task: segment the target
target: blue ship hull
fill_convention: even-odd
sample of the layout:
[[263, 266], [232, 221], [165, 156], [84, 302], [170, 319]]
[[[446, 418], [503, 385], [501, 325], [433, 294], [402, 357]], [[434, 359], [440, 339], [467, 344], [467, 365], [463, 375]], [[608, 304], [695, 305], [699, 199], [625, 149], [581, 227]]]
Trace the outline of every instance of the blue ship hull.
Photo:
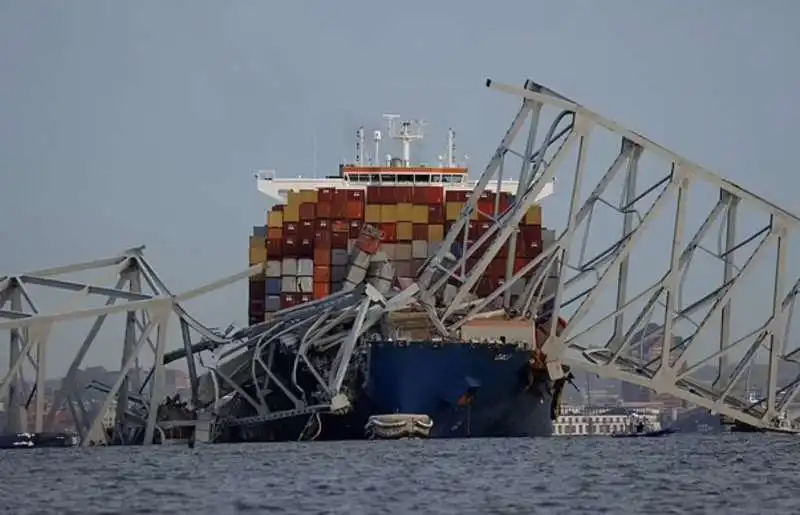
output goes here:
[[428, 415], [434, 423], [429, 436], [435, 438], [548, 436], [552, 434], [552, 395], [546, 377], [531, 378], [529, 361], [532, 354], [514, 345], [502, 345], [440, 342], [416, 342], [410, 343], [381, 342], [371, 344], [366, 390], [371, 402], [371, 412], [375, 414], [409, 414]]

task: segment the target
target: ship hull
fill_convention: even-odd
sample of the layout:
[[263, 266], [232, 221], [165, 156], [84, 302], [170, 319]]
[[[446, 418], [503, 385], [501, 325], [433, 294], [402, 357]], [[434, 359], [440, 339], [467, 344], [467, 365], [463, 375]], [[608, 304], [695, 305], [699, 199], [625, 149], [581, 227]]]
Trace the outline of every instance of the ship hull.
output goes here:
[[370, 352], [366, 393], [370, 400], [372, 414], [416, 414], [430, 417], [433, 425], [427, 436], [431, 438], [514, 437], [550, 436], [552, 432], [552, 397], [546, 377], [531, 378], [529, 361], [531, 353], [513, 345], [419, 342], [404, 344], [391, 342], [373, 343]]

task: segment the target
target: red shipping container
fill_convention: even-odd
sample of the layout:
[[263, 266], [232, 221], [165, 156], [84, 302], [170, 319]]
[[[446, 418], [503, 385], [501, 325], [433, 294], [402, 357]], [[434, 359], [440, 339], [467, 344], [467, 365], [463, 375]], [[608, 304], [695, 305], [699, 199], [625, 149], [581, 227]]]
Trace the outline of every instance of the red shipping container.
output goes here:
[[329, 203], [333, 201], [333, 196], [334, 188], [320, 188], [318, 191], [318, 202], [320, 203], [324, 202]]
[[298, 304], [299, 299], [297, 294], [288, 293], [281, 295], [281, 308], [284, 309], [294, 307]]
[[298, 223], [292, 222], [285, 222], [283, 225], [283, 235], [288, 237], [289, 236], [296, 236], [298, 232]]
[[299, 294], [298, 299], [298, 304], [302, 304], [310, 302], [314, 299], [312, 294]]
[[257, 299], [263, 302], [266, 292], [266, 288], [264, 279], [254, 280], [251, 279], [249, 282], [249, 297], [252, 301]]
[[315, 221], [315, 228], [318, 230], [328, 230], [330, 227], [330, 221], [325, 219], [319, 219]]
[[302, 238], [302, 237], [298, 239], [297, 256], [303, 258], [313, 258], [314, 250], [314, 238]]
[[305, 220], [300, 222], [299, 227], [297, 234], [299, 238], [313, 240], [315, 236], [316, 231], [314, 222], [309, 220]]
[[395, 223], [379, 223], [379, 228], [384, 234], [384, 241], [388, 243], [392, 243], [397, 241], [397, 232]]
[[446, 202], [466, 202], [468, 198], [469, 190], [446, 190], [445, 194], [445, 198]]
[[444, 187], [438, 186], [430, 186], [427, 191], [428, 199], [427, 203], [430, 205], [444, 204], [445, 200], [445, 192]]
[[331, 263], [331, 251], [330, 247], [322, 248], [316, 246], [313, 252], [314, 257], [313, 257], [315, 265], [324, 266], [329, 266]]
[[334, 205], [339, 204], [345, 204], [348, 198], [348, 194], [347, 190], [341, 189], [336, 189], [333, 193], [333, 197], [332, 202]]
[[332, 217], [332, 206], [331, 202], [318, 202], [316, 210], [316, 215], [317, 219], [328, 219]]
[[361, 234], [358, 238], [356, 242], [356, 246], [361, 250], [366, 253], [371, 255], [376, 253], [380, 247], [380, 240], [366, 234]]
[[425, 205], [429, 203], [428, 199], [429, 197], [428, 189], [431, 188], [428, 186], [414, 186], [412, 193], [412, 203], [418, 205]]
[[351, 220], [347, 223], [349, 223], [349, 231], [348, 231], [350, 239], [357, 239], [360, 235], [363, 222], [360, 220]]
[[[524, 268], [530, 261], [529, 259], [521, 258], [517, 257], [514, 262], [514, 272], [515, 274]], [[532, 272], [528, 272], [523, 276], [526, 277], [530, 276]]]
[[347, 214], [347, 204], [346, 200], [335, 200], [331, 205], [331, 219], [341, 219], [346, 218]]
[[269, 228], [268, 231], [268, 238], [282, 239], [283, 235], [283, 231], [282, 228]]
[[412, 239], [415, 240], [428, 241], [428, 233], [429, 229], [427, 224], [413, 224], [412, 229]]
[[273, 238], [268, 238], [267, 243], [267, 255], [271, 258], [277, 258], [282, 256], [283, 239]]
[[315, 283], [329, 283], [331, 280], [331, 270], [329, 265], [315, 265], [313, 271], [313, 279]]
[[330, 284], [327, 282], [322, 283], [318, 282], [314, 282], [314, 299], [322, 299], [330, 295]]
[[347, 219], [352, 220], [360, 220], [364, 218], [364, 204], [363, 200], [349, 200], [346, 205], [346, 210], [345, 214]]
[[331, 222], [332, 232], [337, 233], [349, 233], [349, 225], [347, 221], [343, 219], [338, 219]]
[[285, 237], [283, 241], [283, 256], [290, 257], [296, 257], [298, 250], [298, 243], [296, 237]]
[[478, 202], [477, 208], [479, 211], [479, 219], [485, 219], [495, 216], [495, 203], [494, 199], [479, 199]]
[[382, 191], [385, 187], [377, 186], [367, 186], [366, 193], [366, 201], [372, 204], [383, 204], [383, 196]]
[[313, 221], [316, 217], [316, 203], [311, 203], [306, 202], [300, 204], [299, 209], [299, 216], [301, 221], [305, 220], [309, 220]]
[[409, 186], [399, 186], [394, 188], [395, 190], [394, 194], [395, 202], [400, 203], [413, 203], [413, 187]]
[[328, 229], [323, 229], [315, 231], [314, 242], [315, 247], [321, 248], [330, 249], [331, 245], [331, 239], [332, 232]]
[[272, 206], [271, 210], [277, 212], [283, 212], [285, 207], [285, 205], [281, 204], [277, 204], [273, 206]]
[[347, 232], [335, 232], [331, 234], [331, 247], [335, 249], [347, 249], [348, 236], [349, 236]]
[[347, 190], [346, 189], [348, 201], [360, 201], [363, 205], [364, 197], [364, 191], [360, 189], [351, 189]]
[[542, 231], [541, 226], [524, 226], [519, 233], [526, 244], [532, 243], [536, 243], [540, 245], [542, 240]]
[[428, 210], [428, 223], [434, 225], [440, 225], [445, 223], [445, 209], [443, 204], [438, 204], [436, 205], [429, 205]]
[[496, 196], [494, 192], [490, 190], [485, 190], [479, 195], [479, 200], [487, 200], [494, 201]]

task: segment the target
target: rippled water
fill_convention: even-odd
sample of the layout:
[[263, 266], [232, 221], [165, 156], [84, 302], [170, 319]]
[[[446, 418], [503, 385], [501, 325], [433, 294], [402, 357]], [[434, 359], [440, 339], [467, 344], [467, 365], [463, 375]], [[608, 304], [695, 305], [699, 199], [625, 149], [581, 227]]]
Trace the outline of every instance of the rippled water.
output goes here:
[[694, 514], [800, 514], [800, 438], [757, 435], [694, 436], [676, 435], [659, 439], [563, 438], [227, 445], [186, 447], [0, 451], [0, 513], [26, 514], [153, 513], [190, 514], [277, 513], [336, 514], [512, 514]]

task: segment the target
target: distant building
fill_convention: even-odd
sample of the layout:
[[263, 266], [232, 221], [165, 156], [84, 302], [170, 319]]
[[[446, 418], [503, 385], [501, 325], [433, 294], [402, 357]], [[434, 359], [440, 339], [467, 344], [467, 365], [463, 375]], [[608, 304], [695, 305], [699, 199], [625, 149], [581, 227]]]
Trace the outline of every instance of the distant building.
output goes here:
[[609, 436], [614, 433], [626, 431], [626, 426], [632, 412], [643, 416], [655, 430], [661, 429], [661, 414], [659, 410], [646, 408], [636, 409], [617, 408], [603, 409], [579, 407], [563, 407], [561, 414], [555, 421], [553, 435], [558, 436]]

